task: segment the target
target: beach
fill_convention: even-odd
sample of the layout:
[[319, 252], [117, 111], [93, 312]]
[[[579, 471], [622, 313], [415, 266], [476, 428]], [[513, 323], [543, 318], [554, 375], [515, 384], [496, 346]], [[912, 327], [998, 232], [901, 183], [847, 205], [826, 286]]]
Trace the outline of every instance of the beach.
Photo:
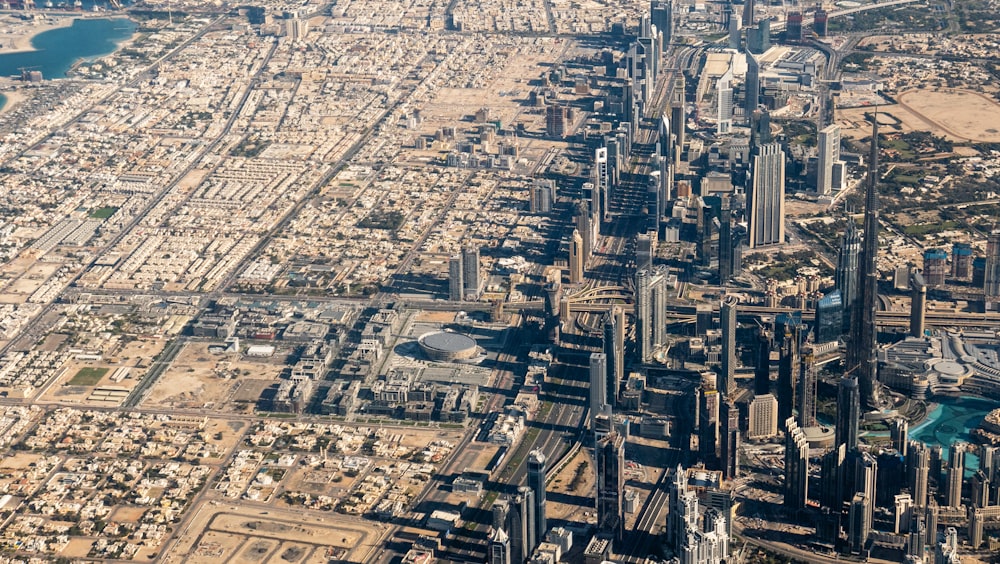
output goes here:
[[40, 19], [26, 21], [8, 14], [0, 19], [0, 54], [5, 54], [30, 51], [34, 50], [31, 41], [37, 35], [50, 30], [72, 26], [74, 18], [81, 17], [77, 15], [57, 16], [59, 17], [50, 16]]

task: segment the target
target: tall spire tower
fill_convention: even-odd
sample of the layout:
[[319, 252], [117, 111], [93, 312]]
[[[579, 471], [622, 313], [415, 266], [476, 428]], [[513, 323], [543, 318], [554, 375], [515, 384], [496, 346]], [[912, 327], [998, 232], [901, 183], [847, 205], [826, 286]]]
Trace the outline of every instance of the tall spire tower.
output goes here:
[[878, 155], [878, 127], [876, 111], [873, 117], [872, 138], [868, 174], [866, 184], [863, 244], [859, 261], [857, 290], [858, 295], [855, 301], [852, 316], [852, 342], [849, 348], [848, 368], [858, 379], [861, 401], [866, 409], [878, 409], [882, 403], [880, 386], [877, 380], [877, 341], [876, 324], [877, 294], [877, 272], [876, 261], [878, 249], [878, 234], [879, 228], [877, 187], [879, 170]]

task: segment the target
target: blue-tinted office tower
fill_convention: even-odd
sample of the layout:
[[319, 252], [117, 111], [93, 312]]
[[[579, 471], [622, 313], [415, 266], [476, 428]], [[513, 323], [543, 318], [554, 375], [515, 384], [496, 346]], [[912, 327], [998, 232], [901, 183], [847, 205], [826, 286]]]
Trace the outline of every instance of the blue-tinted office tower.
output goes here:
[[820, 299], [817, 304], [815, 316], [814, 337], [816, 343], [824, 343], [837, 341], [843, 332], [844, 312], [844, 307], [840, 290], [834, 290]]

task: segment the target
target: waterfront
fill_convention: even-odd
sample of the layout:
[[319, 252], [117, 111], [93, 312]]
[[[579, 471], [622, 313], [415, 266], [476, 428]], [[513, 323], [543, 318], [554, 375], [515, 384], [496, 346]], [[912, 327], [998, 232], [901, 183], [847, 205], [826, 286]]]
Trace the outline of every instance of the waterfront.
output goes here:
[[[943, 450], [943, 456], [947, 459], [950, 445], [957, 441], [972, 443], [969, 432], [978, 426], [988, 412], [1000, 406], [996, 401], [972, 397], [958, 397], [956, 398], [935, 398], [938, 405], [930, 412], [925, 420], [912, 428], [909, 433], [911, 439], [920, 441], [928, 445], [940, 445]], [[966, 469], [978, 468], [978, 456], [966, 454]]]
[[[136, 26], [135, 22], [121, 17], [113, 18], [76, 18], [71, 26], [58, 28], [45, 31], [32, 38], [31, 45], [35, 50], [29, 51], [0, 54], [0, 76], [20, 76], [22, 68], [41, 71], [45, 79], [64, 78], [69, 70], [79, 61], [103, 56], [115, 51], [120, 43], [130, 37], [135, 32]], [[6, 102], [6, 96], [0, 99], [0, 109]]]

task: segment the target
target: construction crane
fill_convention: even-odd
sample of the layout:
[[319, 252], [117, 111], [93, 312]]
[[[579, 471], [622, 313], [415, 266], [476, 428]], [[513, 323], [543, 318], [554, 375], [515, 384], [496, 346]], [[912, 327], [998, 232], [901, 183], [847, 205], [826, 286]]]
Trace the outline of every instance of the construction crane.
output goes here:
[[121, 2], [118, 0], [109, 0], [111, 7], [117, 10], [121, 10], [122, 8]]

